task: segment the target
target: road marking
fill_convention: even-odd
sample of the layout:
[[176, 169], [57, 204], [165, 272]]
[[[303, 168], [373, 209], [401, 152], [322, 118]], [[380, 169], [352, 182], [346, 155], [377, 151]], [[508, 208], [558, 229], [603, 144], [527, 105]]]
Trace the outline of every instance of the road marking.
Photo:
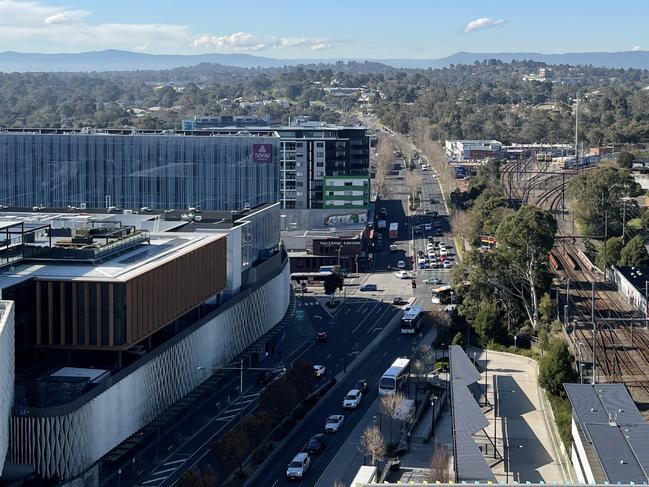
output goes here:
[[318, 319], [322, 319], [322, 316], [318, 315], [314, 315], [314, 318]]
[[326, 356], [326, 360], [332, 357], [332, 354], [331, 353]]
[[165, 466], [172, 465], [179, 463], [185, 462], [186, 458], [183, 458], [184, 459], [175, 460], [164, 463]]
[[365, 318], [362, 319], [352, 332], [353, 335], [362, 325], [369, 317], [371, 313], [379, 304], [380, 303], [376, 303], [371, 307], [371, 311], [367, 313], [366, 314]]
[[151, 484], [163, 481], [167, 479], [169, 477], [167, 476], [163, 477], [148, 480], [141, 482], [143, 485], [146, 484]]
[[153, 475], [163, 475], [176, 470], [176, 467], [172, 467], [164, 470], [158, 470], [153, 473]]
[[275, 487], [279, 482], [279, 479], [277, 479], [272, 485], [271, 487]]

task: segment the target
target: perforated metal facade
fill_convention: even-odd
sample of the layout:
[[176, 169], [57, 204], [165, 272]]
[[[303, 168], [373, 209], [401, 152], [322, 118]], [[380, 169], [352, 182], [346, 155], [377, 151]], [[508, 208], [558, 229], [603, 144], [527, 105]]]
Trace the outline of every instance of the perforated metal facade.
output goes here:
[[9, 429], [11, 408], [13, 401], [14, 379], [14, 310], [13, 303], [8, 301], [0, 301], [0, 475], [2, 471], [8, 447], [9, 439]]
[[16, 463], [34, 465], [39, 473], [46, 477], [57, 475], [63, 479], [74, 478], [117, 445], [155, 418], [168, 407], [187, 394], [206, 378], [197, 368], [204, 366], [214, 366], [226, 363], [281, 320], [288, 306], [290, 274], [288, 260], [279, 274], [253, 291], [245, 291], [233, 305], [225, 304], [223, 310], [189, 335], [92, 399], [70, 411], [69, 406], [44, 410], [15, 411], [11, 421], [11, 460]]

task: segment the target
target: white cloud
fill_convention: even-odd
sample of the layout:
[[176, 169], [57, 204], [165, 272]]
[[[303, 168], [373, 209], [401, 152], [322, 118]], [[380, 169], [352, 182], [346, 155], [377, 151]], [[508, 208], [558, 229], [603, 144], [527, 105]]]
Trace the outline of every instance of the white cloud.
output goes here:
[[641, 46], [637, 45], [632, 47], [631, 51], [638, 51], [642, 50]]
[[192, 46], [197, 48], [216, 49], [239, 52], [242, 51], [257, 51], [265, 49], [305, 47], [314, 50], [329, 48], [333, 45], [320, 39], [312, 39], [301, 37], [288, 37], [258, 36], [248, 33], [239, 32], [223, 36], [204, 35], [197, 38], [192, 42]]
[[492, 18], [488, 18], [479, 18], [471, 21], [465, 26], [464, 31], [465, 33], [469, 33], [483, 28], [501, 26], [505, 24], [505, 20], [502, 19], [498, 20]]
[[155, 52], [178, 52], [187, 51], [193, 48], [231, 52], [297, 48], [316, 50], [329, 48], [338, 44], [328, 40], [297, 37], [260, 36], [243, 32], [226, 35], [207, 34], [198, 36], [185, 25], [163, 24], [91, 23], [89, 19], [91, 12], [86, 10], [54, 5], [50, 2], [46, 3], [40, 0], [0, 0], [0, 37], [3, 49], [28, 50], [40, 50], [41, 46], [47, 46], [43, 51], [73, 52], [106, 49], [118, 49]]

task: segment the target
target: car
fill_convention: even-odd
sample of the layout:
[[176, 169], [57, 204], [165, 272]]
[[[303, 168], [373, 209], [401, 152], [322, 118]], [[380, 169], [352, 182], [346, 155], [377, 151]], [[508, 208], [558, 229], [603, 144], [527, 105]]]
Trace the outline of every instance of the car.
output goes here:
[[419, 269], [425, 269], [426, 267], [427, 262], [425, 258], [419, 258], [418, 261], [418, 265]]
[[320, 377], [324, 375], [326, 371], [326, 367], [322, 365], [313, 365], [313, 369], [316, 376], [316, 377]]
[[436, 257], [435, 253], [433, 252], [435, 251], [429, 251], [428, 254], [428, 258], [431, 260], [435, 259]]
[[389, 248], [391, 252], [392, 251], [393, 252], [398, 250], [398, 246], [395, 244], [391, 244]]
[[339, 431], [341, 427], [344, 422], [344, 415], [334, 414], [336, 415], [330, 415], [326, 420], [324, 429], [325, 433], [335, 433]]
[[422, 257], [424, 256], [424, 252], [422, 250], [418, 250], [417, 253], [418, 257]]
[[427, 245], [427, 249], [429, 252], [433, 250], [435, 248], [435, 244], [434, 244], [430, 242]]
[[428, 278], [423, 281], [426, 284], [438, 285], [442, 282], [440, 278], [434, 277], [430, 278]]
[[360, 292], [361, 291], [377, 291], [377, 289], [378, 289], [376, 284], [364, 284], [359, 287]]
[[398, 306], [406, 304], [406, 302], [403, 298], [399, 297], [395, 297], [394, 299], [393, 297], [393, 304]]
[[394, 274], [395, 276], [396, 277], [400, 279], [407, 279], [411, 278], [410, 274], [408, 272], [404, 271], [399, 271]]
[[433, 218], [437, 218], [439, 215], [438, 211], [433, 211], [432, 210], [431, 215]]
[[443, 263], [443, 267], [446, 269], [448, 269], [452, 268], [453, 265], [451, 261], [447, 260], [446, 259]]
[[328, 335], [326, 331], [320, 331], [322, 332], [318, 332], [315, 337], [315, 341], [319, 343], [324, 343], [327, 341], [328, 337]]
[[430, 204], [436, 204], [440, 202], [435, 198], [430, 198]]
[[387, 217], [387, 209], [385, 207], [381, 207], [380, 210], [380, 215], [383, 217]]
[[430, 223], [426, 223], [424, 226], [425, 230], [427, 231], [431, 231], [432, 229], [432, 225]]
[[301, 452], [297, 454], [289, 464], [287, 468], [286, 475], [287, 479], [302, 479], [306, 473], [309, 468], [310, 464], [310, 458], [307, 452]]
[[362, 393], [366, 392], [366, 391], [368, 387], [367, 381], [364, 379], [359, 379], [356, 383], [354, 388], [358, 390]]
[[360, 403], [362, 397], [362, 393], [357, 389], [351, 389], [343, 399], [342, 407], [345, 409], [356, 409]]
[[400, 269], [405, 269], [406, 266], [405, 261], [401, 260], [397, 262], [397, 267]]
[[310, 454], [310, 455], [317, 454], [321, 453], [324, 449], [326, 445], [326, 436], [322, 432], [311, 437], [307, 444], [305, 446], [304, 450]]
[[443, 236], [443, 233], [441, 229], [437, 229], [436, 236]]
[[448, 252], [446, 248], [444, 247], [440, 247], [439, 253], [441, 257], [442, 256], [446, 257], [448, 254]]

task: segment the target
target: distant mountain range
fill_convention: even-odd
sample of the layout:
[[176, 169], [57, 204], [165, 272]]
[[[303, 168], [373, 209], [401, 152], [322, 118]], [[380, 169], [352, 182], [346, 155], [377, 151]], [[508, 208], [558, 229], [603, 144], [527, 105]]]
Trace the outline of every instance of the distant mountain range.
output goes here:
[[[113, 50], [105, 50], [94, 52], [46, 54], [40, 53], [21, 53], [9, 51], [0, 53], [0, 72], [39, 72], [64, 71], [77, 72], [112, 71], [157, 70], [192, 66], [204, 63], [217, 63], [222, 65], [249, 68], [256, 67], [278, 67], [302, 64], [329, 63], [340, 61], [365, 61], [365, 59], [279, 59], [243, 54], [156, 55], [136, 52]], [[625, 52], [600, 52], [553, 54], [529, 53], [479, 53], [459, 52], [444, 58], [432, 59], [366, 59], [398, 68], [441, 68], [456, 64], [470, 64], [488, 59], [497, 59], [507, 63], [513, 60], [525, 60], [543, 62], [550, 64], [591, 65], [600, 67], [649, 69], [649, 51], [629, 51]]]

